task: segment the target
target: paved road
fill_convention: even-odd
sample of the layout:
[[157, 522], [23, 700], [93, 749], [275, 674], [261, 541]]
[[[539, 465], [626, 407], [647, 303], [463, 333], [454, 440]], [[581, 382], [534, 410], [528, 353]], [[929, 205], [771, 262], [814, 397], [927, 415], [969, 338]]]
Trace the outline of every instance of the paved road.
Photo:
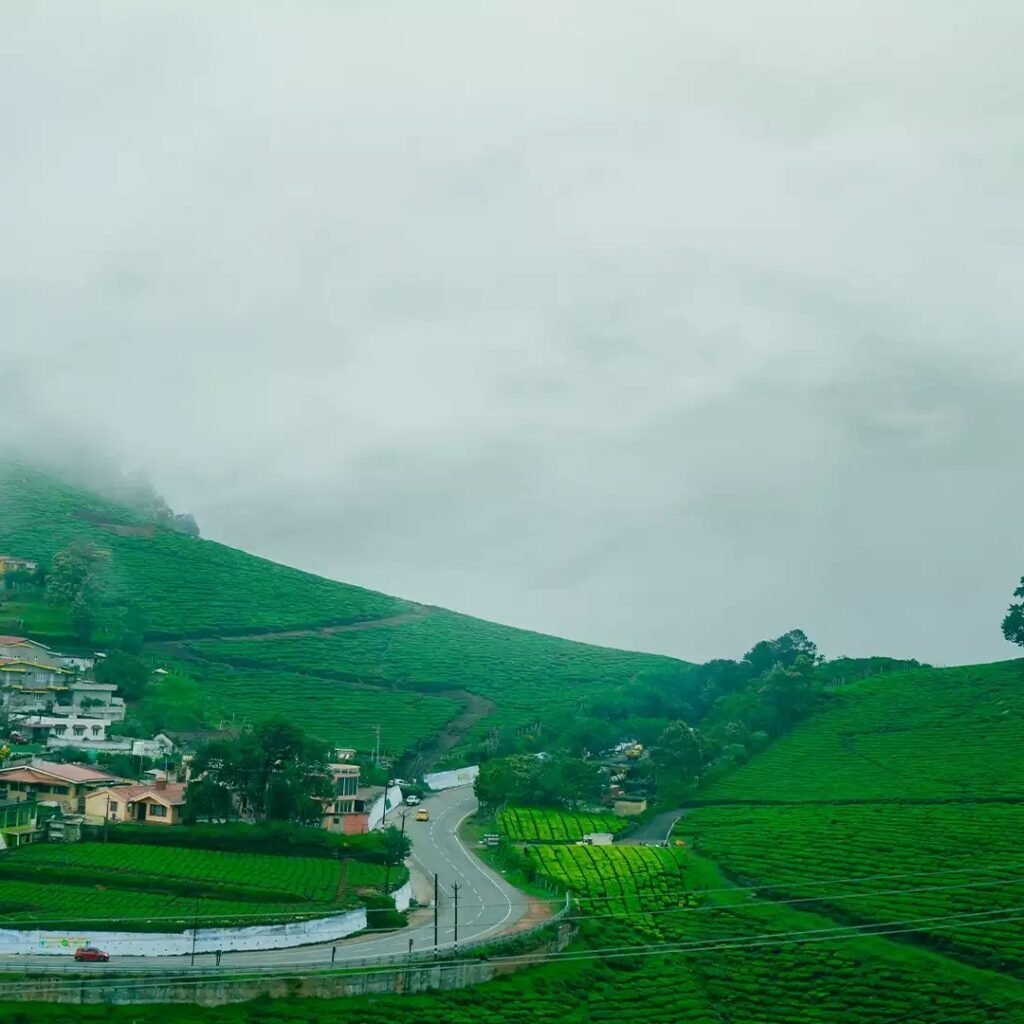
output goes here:
[[[484, 865], [465, 846], [456, 833], [459, 826], [478, 806], [471, 786], [454, 789], [428, 797], [422, 805], [431, 813], [429, 822], [417, 822], [410, 812], [405, 827], [413, 842], [412, 862], [414, 887], [421, 901], [432, 897], [433, 875], [438, 874], [440, 897], [438, 904], [438, 949], [451, 949], [454, 944], [454, 884], [459, 884], [458, 944], [485, 939], [511, 929], [528, 911], [527, 898]], [[267, 968], [331, 963], [332, 946], [336, 947], [336, 964], [408, 953], [411, 939], [414, 953], [430, 952], [434, 947], [434, 911], [425, 909], [414, 912], [409, 928], [376, 937], [363, 936], [336, 943], [275, 950], [231, 952], [222, 954], [221, 969]], [[75, 964], [70, 957], [20, 956], [0, 957], [0, 967], [46, 967], [51, 969], [98, 970], [121, 968], [179, 972], [188, 965], [188, 956], [118, 957], [109, 964]], [[214, 967], [213, 953], [196, 956], [196, 967]], [[394, 824], [399, 814], [409, 808], [399, 808], [388, 817]]]
[[638, 827], [633, 831], [624, 836], [616, 837], [613, 842], [620, 845], [638, 845], [644, 843], [662, 843], [668, 841], [675, 823], [687, 813], [686, 809], [679, 808], [660, 813]]

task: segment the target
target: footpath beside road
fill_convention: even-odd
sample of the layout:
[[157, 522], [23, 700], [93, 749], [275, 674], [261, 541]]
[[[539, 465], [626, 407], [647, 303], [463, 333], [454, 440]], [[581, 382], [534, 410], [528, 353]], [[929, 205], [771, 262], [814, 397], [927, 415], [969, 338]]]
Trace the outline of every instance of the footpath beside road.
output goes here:
[[[455, 902], [458, 892], [458, 945], [477, 944], [543, 921], [543, 908], [480, 861], [458, 835], [459, 826], [478, 808], [472, 785], [431, 795], [420, 805], [431, 815], [426, 822], [415, 821], [415, 811], [402, 806], [389, 813], [388, 823], [400, 826], [400, 814], [406, 813], [405, 830], [412, 840], [411, 871], [416, 899], [427, 904], [433, 899], [433, 875], [438, 876], [437, 950], [452, 950], [455, 945]], [[358, 965], [369, 959], [429, 953], [435, 948], [434, 910], [425, 908], [413, 911], [407, 928], [375, 936], [369, 933], [333, 943], [279, 949], [222, 953], [220, 964], [221, 971], [273, 969], [279, 967]], [[56, 971], [144, 970], [159, 973], [178, 973], [189, 968], [189, 958], [180, 956], [117, 957], [109, 963], [76, 964], [71, 958], [33, 955], [13, 955], [0, 958], [0, 969], [15, 970], [26, 967]], [[209, 969], [215, 965], [215, 954], [201, 954], [196, 957], [196, 968]]]

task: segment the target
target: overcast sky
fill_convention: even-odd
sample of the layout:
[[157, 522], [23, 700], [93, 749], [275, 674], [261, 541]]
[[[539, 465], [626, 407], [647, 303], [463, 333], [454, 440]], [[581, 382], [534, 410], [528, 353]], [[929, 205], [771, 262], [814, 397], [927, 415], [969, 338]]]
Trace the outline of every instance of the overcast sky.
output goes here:
[[998, 625], [1024, 564], [1024, 136], [1020, 0], [774, 0], [622, 0], [197, 2], [24, 2], [0, 12], [0, 430], [85, 436], [148, 473], [175, 508], [196, 514], [205, 535], [341, 579], [514, 624], [693, 659], [739, 655], [756, 640], [800, 625], [831, 655], [883, 653], [947, 663], [1012, 656]]

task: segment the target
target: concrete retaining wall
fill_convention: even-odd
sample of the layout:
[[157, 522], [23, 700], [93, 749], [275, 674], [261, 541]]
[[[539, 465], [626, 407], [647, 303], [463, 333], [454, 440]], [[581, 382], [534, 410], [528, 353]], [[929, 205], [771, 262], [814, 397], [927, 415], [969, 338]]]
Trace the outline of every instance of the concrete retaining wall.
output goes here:
[[423, 775], [424, 784], [433, 791], [438, 791], [473, 784], [479, 773], [479, 766], [475, 765], [455, 770]]
[[235, 980], [213, 976], [195, 976], [118, 978], [97, 973], [78, 979], [47, 975], [33, 975], [20, 981], [0, 981], [0, 1001], [27, 1001], [96, 1004], [191, 1003], [210, 1006], [248, 1001], [258, 997], [281, 998], [332, 998], [370, 994], [398, 994], [462, 988], [482, 983], [544, 961], [550, 954], [564, 950], [575, 936], [577, 929], [569, 924], [561, 924], [556, 935], [509, 963], [468, 960], [436, 966], [415, 961], [362, 973], [297, 973], [292, 976]]
[[[94, 945], [118, 957], [135, 956], [189, 955], [193, 947], [193, 933], [191, 929], [178, 933], [140, 933], [83, 930], [75, 933], [53, 931], [0, 929], [0, 953], [66, 956], [80, 945]], [[197, 953], [240, 950], [265, 950], [334, 941], [363, 930], [367, 927], [365, 907], [344, 914], [304, 921], [236, 928], [199, 928], [195, 935], [195, 949]]]
[[385, 815], [403, 802], [404, 796], [401, 789], [393, 785], [377, 798], [369, 811], [367, 828], [371, 831], [382, 827]]

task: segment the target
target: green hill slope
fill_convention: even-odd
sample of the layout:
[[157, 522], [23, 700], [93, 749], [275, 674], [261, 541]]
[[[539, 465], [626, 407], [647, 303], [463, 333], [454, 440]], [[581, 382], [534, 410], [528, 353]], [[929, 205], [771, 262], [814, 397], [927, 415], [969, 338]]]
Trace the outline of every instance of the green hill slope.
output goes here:
[[[78, 538], [88, 540], [110, 554], [102, 573], [102, 598], [108, 615], [130, 602], [142, 611], [148, 643], [198, 681], [212, 715], [250, 719], [281, 712], [337, 744], [371, 748], [375, 724], [382, 727], [382, 743], [390, 753], [400, 754], [423, 743], [456, 719], [458, 734], [532, 721], [544, 708], [569, 707], [582, 693], [619, 686], [650, 672], [678, 671], [686, 666], [674, 659], [593, 646], [491, 623], [301, 572], [214, 542], [176, 533], [130, 510], [20, 463], [0, 461], [0, 553], [48, 562], [56, 552]], [[49, 607], [38, 597], [11, 595], [0, 609], [0, 629], [65, 643], [70, 631], [66, 610]]]
[[[1001, 921], [987, 916], [1017, 909], [1024, 915], [1024, 858], [1019, 845], [1024, 832], [1024, 660], [988, 665], [900, 673], [849, 686], [835, 705], [812, 718], [740, 769], [700, 793], [702, 803], [677, 826], [678, 834], [740, 884], [770, 887], [771, 899], [791, 899], [842, 922], [918, 921], [915, 939], [978, 966], [1024, 975], [1024, 928], [1018, 914]], [[951, 915], [967, 915], [956, 929], [949, 929]]]

